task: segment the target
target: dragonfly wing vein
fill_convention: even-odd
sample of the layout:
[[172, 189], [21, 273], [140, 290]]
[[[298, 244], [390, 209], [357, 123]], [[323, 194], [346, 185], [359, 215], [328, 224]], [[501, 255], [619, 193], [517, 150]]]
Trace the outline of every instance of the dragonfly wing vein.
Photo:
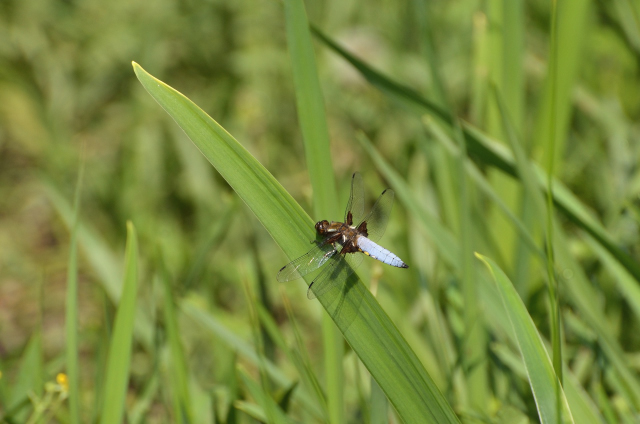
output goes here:
[[345, 255], [336, 255], [331, 259], [329, 264], [324, 268], [320, 275], [317, 276], [311, 284], [307, 292], [307, 298], [312, 299], [322, 296], [336, 286], [340, 287], [344, 284], [354, 271], [357, 266], [361, 263], [363, 255], [358, 252], [356, 253], [349, 253]]
[[332, 244], [318, 243], [307, 253], [292, 261], [280, 270], [277, 276], [277, 280], [281, 282], [291, 281], [302, 277], [307, 274], [317, 269], [327, 262], [336, 252], [335, 248]]
[[346, 223], [349, 212], [351, 211], [353, 223], [359, 223], [362, 219], [364, 215], [364, 191], [361, 173], [355, 172], [352, 177], [351, 190], [349, 200], [345, 212], [344, 222]]

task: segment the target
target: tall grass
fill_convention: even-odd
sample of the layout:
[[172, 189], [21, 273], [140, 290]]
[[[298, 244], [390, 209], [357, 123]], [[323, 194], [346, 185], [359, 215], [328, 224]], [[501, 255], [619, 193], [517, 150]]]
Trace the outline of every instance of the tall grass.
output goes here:
[[[0, 417], [6, 422], [299, 422], [632, 423], [640, 419], [640, 315], [638, 118], [640, 103], [636, 94], [640, 48], [640, 7], [631, 1], [593, 2], [488, 1], [383, 3], [217, 2], [196, 4], [159, 2], [152, 11], [138, 3], [49, 3], [41, 13], [36, 0], [27, 0], [0, 8], [0, 31], [8, 41], [0, 51], [0, 217], [0, 341]], [[396, 204], [381, 244], [407, 260], [408, 271], [366, 260], [346, 285], [308, 302], [303, 281], [280, 285], [274, 280], [280, 266], [309, 250], [315, 220], [340, 220], [354, 170], [362, 173], [369, 205], [385, 187], [396, 191]], [[79, 159], [85, 163], [82, 181], [76, 183]]]

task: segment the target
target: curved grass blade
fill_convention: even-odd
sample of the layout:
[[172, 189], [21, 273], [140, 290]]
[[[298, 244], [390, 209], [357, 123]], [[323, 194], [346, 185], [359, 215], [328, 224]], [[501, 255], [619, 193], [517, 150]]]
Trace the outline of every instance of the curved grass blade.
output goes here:
[[[579, 380], [569, 369], [565, 369], [564, 389], [568, 403], [571, 407], [572, 414], [576, 423], [584, 423], [603, 424], [606, 422], [592, 399], [582, 386]], [[526, 370], [519, 354], [513, 351], [511, 347], [502, 344], [496, 343], [492, 348], [493, 353], [500, 358], [500, 361], [506, 366], [516, 375], [524, 379], [527, 378]]]
[[[222, 127], [184, 96], [147, 73], [138, 65], [134, 63], [134, 69], [142, 85], [181, 127], [194, 143], [254, 213], [274, 239], [290, 258], [295, 258], [308, 247], [308, 240], [313, 239], [313, 223], [309, 217], [264, 167]], [[328, 304], [323, 296], [318, 299], [327, 310], [347, 341], [385, 393], [405, 423], [422, 423], [426, 422], [453, 423], [459, 422], [453, 411], [402, 336], [371, 294], [357, 278], [352, 278], [343, 289], [338, 308]]]
[[[574, 422], [563, 390], [553, 369], [552, 364], [539, 334], [521, 299], [512, 284], [502, 270], [490, 259], [479, 254], [475, 255], [484, 262], [492, 275], [496, 284], [513, 329], [519, 348], [521, 352], [528, 377], [536, 403], [540, 419], [543, 424], [570, 423]], [[560, 405], [556, 400], [560, 398]]]
[[134, 322], [136, 308], [138, 247], [135, 229], [132, 223], [127, 222], [127, 240], [125, 258], [125, 270], [122, 294], [116, 315], [114, 328], [109, 348], [106, 371], [106, 378], [100, 424], [116, 424], [122, 422], [123, 418], [129, 373]]

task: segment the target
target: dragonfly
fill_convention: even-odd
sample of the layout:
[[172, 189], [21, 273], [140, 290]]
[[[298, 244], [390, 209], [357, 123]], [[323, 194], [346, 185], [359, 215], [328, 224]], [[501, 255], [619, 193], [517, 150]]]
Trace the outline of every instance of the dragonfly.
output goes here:
[[346, 208], [343, 222], [320, 220], [314, 226], [320, 240], [311, 241], [315, 244], [311, 250], [281, 268], [277, 276], [278, 282], [286, 282], [300, 278], [323, 267], [319, 274], [314, 278], [307, 291], [307, 298], [312, 299], [320, 296], [333, 287], [344, 284], [361, 262], [366, 255], [392, 266], [402, 268], [408, 268], [407, 264], [396, 255], [376, 243], [384, 233], [394, 201], [394, 192], [390, 189], [384, 190], [375, 203], [368, 215], [364, 216], [364, 192], [361, 174], [357, 172], [352, 175], [350, 196]]

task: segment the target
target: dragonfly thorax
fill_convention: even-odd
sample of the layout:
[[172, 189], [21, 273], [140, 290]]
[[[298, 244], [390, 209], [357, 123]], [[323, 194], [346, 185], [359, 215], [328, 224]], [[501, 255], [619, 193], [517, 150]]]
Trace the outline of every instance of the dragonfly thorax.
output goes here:
[[[358, 229], [354, 227], [341, 222], [322, 220], [316, 223], [315, 227], [319, 236], [323, 238], [323, 243], [328, 244], [339, 244], [342, 246], [353, 245], [358, 235], [360, 235]], [[356, 251], [355, 246], [348, 251]]]

